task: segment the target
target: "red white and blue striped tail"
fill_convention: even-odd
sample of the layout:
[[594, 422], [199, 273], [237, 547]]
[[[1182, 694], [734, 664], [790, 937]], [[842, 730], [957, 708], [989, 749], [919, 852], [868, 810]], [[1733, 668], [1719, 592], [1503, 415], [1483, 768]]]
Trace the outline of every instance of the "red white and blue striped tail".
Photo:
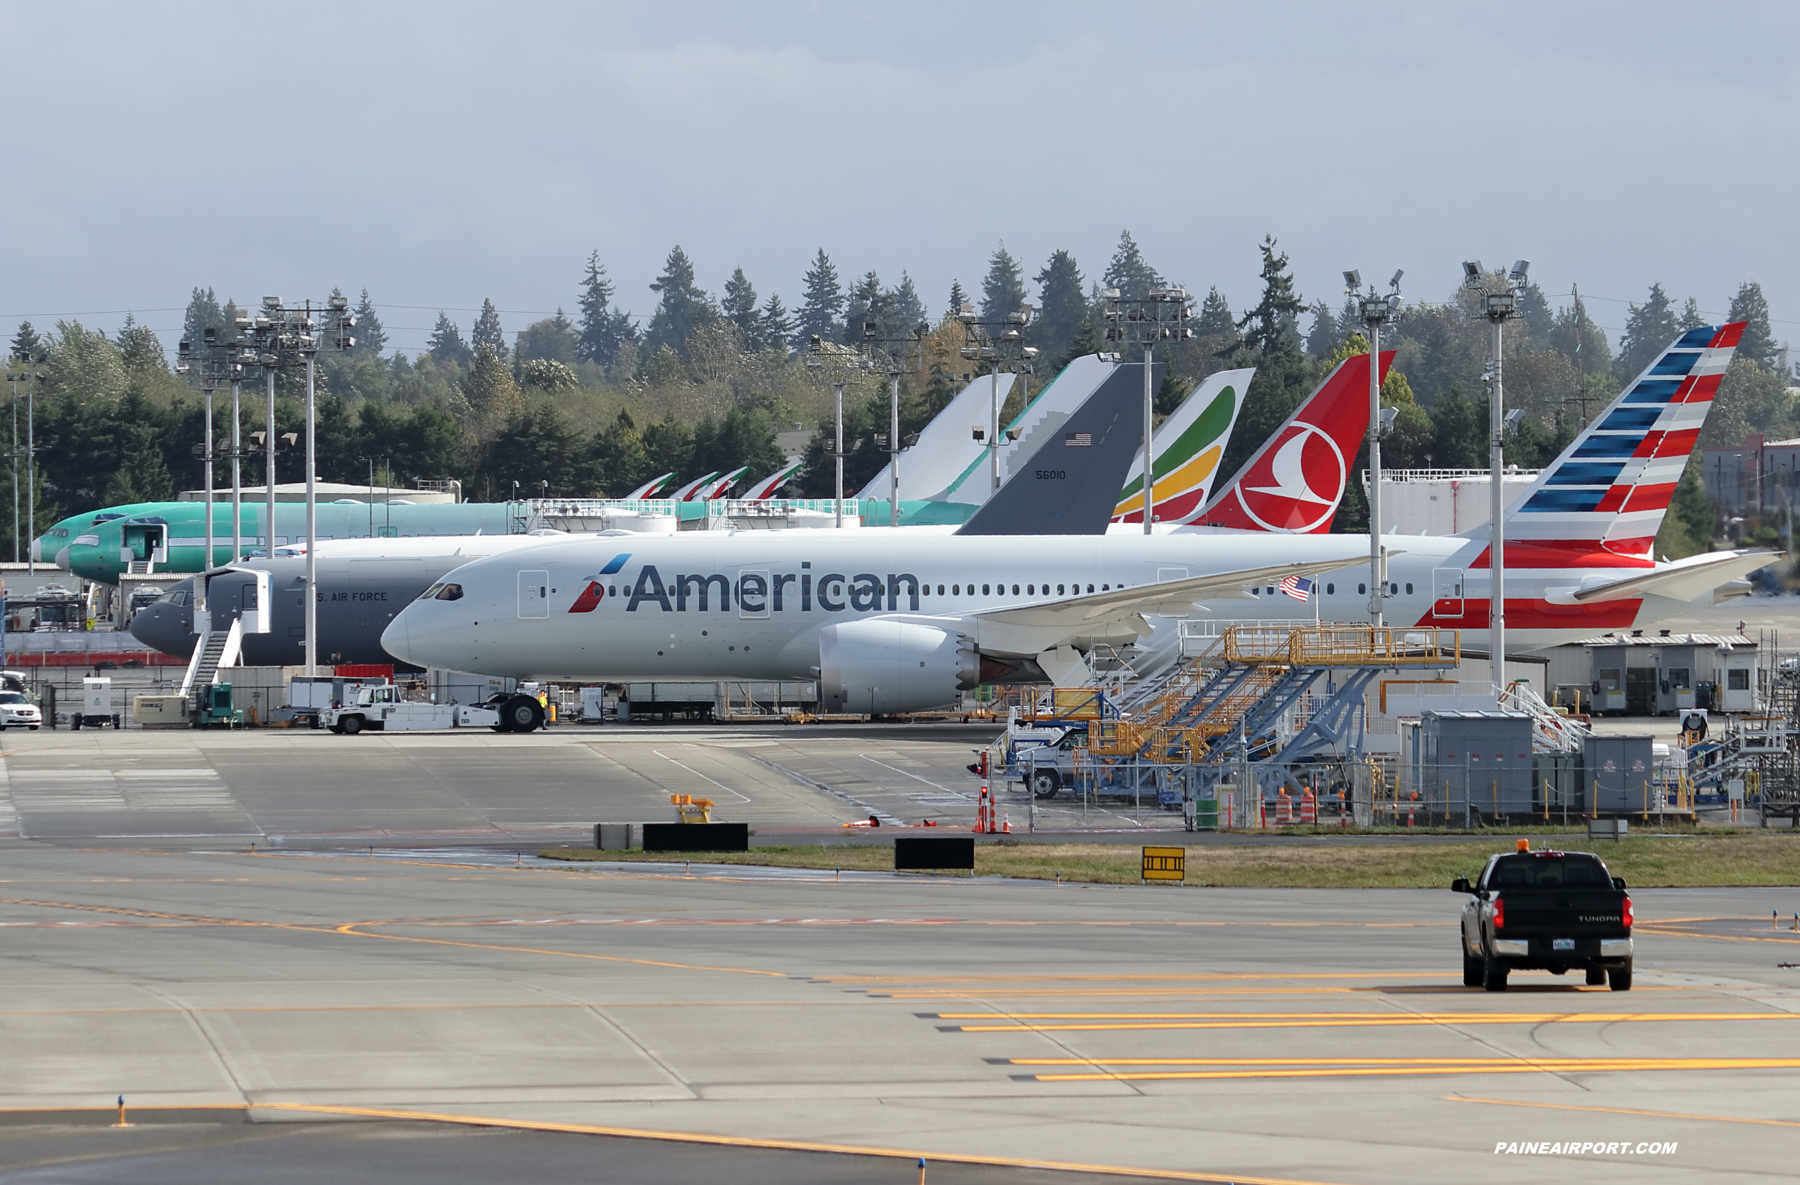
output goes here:
[[1609, 566], [1653, 564], [1652, 546], [1720, 383], [1746, 325], [1741, 322], [1689, 330], [1658, 357], [1539, 477], [1507, 514], [1507, 569], [1592, 565], [1601, 554], [1611, 558]]

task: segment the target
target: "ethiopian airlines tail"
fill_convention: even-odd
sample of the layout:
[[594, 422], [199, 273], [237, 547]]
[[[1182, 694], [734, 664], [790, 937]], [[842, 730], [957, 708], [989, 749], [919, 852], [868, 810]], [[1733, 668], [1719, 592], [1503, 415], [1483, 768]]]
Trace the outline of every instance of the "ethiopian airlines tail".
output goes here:
[[[1210, 526], [1287, 533], [1327, 533], [1345, 491], [1352, 462], [1368, 430], [1368, 354], [1356, 354], [1341, 362], [1192, 521]], [[1395, 354], [1381, 353], [1381, 379], [1385, 378]]]
[[[1742, 322], [1690, 330], [1663, 352], [1540, 476], [1507, 513], [1506, 569], [1574, 566], [1648, 567], [1653, 564], [1652, 546], [1723, 375], [1746, 325]], [[1487, 567], [1485, 554], [1476, 564]]]
[[[1219, 372], [1207, 377], [1155, 431], [1153, 507], [1156, 522], [1181, 524], [1193, 521], [1207, 502], [1223, 453], [1242, 407], [1244, 394], [1254, 373], [1254, 367]], [[1143, 523], [1143, 451], [1140, 447], [1129, 471], [1135, 475], [1120, 494], [1112, 521], [1124, 523]]]

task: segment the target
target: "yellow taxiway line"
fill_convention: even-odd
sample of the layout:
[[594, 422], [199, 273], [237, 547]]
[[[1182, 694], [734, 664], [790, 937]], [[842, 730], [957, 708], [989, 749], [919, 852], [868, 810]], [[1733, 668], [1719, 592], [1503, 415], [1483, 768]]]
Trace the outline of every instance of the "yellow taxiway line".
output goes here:
[[[1800, 1058], [1598, 1058], [1342, 1059], [1195, 1059], [1175, 1063], [1229, 1068], [1185, 1070], [1110, 1071], [1028, 1075], [1026, 1079], [1045, 1082], [1307, 1078], [1476, 1074], [1555, 1073], [1559, 1074], [1800, 1068]], [[1136, 1064], [1129, 1060], [1090, 1059], [1069, 1059], [1068, 1064], [1093, 1066]], [[1019, 1060], [1008, 1064], [1040, 1064]]]

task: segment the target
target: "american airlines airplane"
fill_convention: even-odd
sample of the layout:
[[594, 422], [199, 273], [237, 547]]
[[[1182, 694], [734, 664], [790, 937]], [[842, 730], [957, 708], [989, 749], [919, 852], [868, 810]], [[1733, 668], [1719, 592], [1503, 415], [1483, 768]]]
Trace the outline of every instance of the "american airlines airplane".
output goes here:
[[1142, 433], [1132, 392], [1143, 389], [1140, 365], [1122, 365], [1059, 427], [1059, 434], [951, 536], [910, 531], [693, 533], [685, 536], [562, 539], [472, 562], [426, 590], [383, 633], [383, 648], [409, 663], [473, 672], [559, 680], [815, 679], [830, 710], [887, 713], [939, 707], [983, 682], [1038, 681], [1079, 684], [1089, 675], [1083, 653], [1101, 641], [1125, 641], [1148, 632], [1145, 614], [1187, 614], [1196, 600], [1240, 594], [1245, 587], [1342, 567], [1354, 556], [1355, 537], [1268, 534], [1108, 537], [1105, 529]]

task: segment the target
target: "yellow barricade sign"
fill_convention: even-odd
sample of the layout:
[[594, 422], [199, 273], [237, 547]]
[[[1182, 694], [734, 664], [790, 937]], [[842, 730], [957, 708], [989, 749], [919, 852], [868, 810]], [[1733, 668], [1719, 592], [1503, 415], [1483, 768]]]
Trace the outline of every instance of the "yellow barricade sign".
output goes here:
[[1142, 850], [1142, 880], [1147, 881], [1157, 880], [1180, 881], [1185, 880], [1185, 847], [1157, 847], [1145, 846]]

